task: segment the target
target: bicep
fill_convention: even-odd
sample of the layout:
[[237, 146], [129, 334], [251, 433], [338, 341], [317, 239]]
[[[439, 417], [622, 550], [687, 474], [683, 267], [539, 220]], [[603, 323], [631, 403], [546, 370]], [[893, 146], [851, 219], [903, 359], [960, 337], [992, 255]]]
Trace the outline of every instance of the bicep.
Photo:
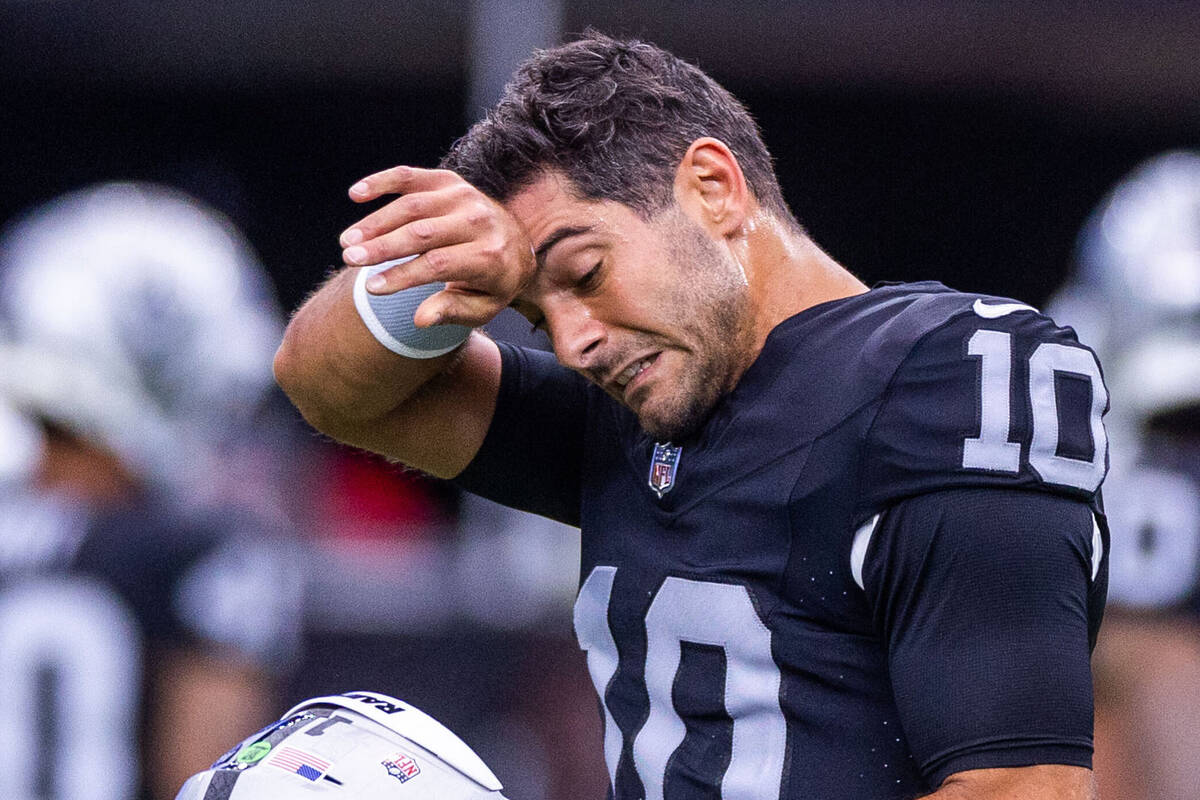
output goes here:
[[1090, 632], [1097, 621], [1104, 588], [1093, 581], [1093, 519], [1088, 505], [1050, 494], [989, 488], [953, 490], [910, 498], [889, 509], [873, 535], [862, 575], [874, 608], [877, 627], [886, 643], [894, 694], [909, 745], [933, 786], [953, 773], [977, 769], [1052, 764], [1090, 767], [1092, 727]]

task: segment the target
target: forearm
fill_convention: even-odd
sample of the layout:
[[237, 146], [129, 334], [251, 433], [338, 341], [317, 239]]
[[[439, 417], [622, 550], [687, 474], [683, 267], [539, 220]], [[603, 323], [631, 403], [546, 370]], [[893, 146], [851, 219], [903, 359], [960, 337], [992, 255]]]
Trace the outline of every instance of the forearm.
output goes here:
[[358, 433], [390, 415], [433, 377], [445, 369], [454, 354], [428, 359], [408, 359], [386, 350], [370, 333], [355, 309], [353, 298], [353, 282], [358, 269], [350, 268], [335, 274], [299, 309], [290, 322], [274, 360], [275, 376], [280, 385], [308, 422], [321, 431], [340, 440], [354, 441], [360, 437]]
[[[487, 434], [499, 389], [501, 360], [497, 345], [477, 331], [448, 353], [428, 358], [408, 358], [408, 353], [425, 354], [443, 349], [421, 347], [380, 323], [387, 335], [378, 341], [359, 315], [354, 294], [358, 268], [338, 272], [307, 301], [291, 320], [273, 364], [277, 381], [310, 424], [338, 440], [374, 451], [440, 477], [455, 477], [474, 457]], [[421, 328], [445, 323], [476, 329], [512, 303], [537, 267], [528, 237], [509, 212], [451, 171], [399, 167], [367, 177], [354, 186], [350, 197], [361, 203], [392, 193], [398, 197], [361, 220], [342, 235], [347, 263], [389, 265], [371, 277], [370, 293], [381, 298], [432, 284], [445, 287], [423, 299], [413, 313], [411, 324]]]
[[334, 276], [305, 303], [290, 322], [274, 362], [277, 381], [311, 426], [337, 440], [383, 455], [439, 477], [454, 477], [473, 458], [487, 433], [499, 386], [500, 356], [496, 344], [476, 331], [462, 346], [442, 356], [426, 359], [410, 359], [391, 352], [374, 339], [355, 309], [352, 293], [356, 269], [348, 269]]
[[1029, 767], [969, 770], [949, 776], [936, 792], [925, 796], [924, 800], [1099, 800], [1093, 773], [1086, 768], [1060, 765], [1038, 765]]

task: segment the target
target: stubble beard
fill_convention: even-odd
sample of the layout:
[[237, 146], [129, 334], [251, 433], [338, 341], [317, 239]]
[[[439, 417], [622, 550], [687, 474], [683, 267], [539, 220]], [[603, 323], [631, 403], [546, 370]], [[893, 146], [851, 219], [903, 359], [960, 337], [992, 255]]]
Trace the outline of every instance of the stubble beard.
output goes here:
[[691, 352], [683, 351], [684, 365], [676, 386], [650, 406], [644, 404], [638, 413], [640, 426], [657, 441], [680, 442], [696, 434], [706, 422], [722, 398], [732, 391], [752, 359], [753, 333], [749, 295], [740, 266], [695, 224], [684, 219], [670, 224], [674, 231], [670, 255], [681, 265], [681, 283], [671, 301], [671, 308], [675, 309], [675, 326], [691, 345]]

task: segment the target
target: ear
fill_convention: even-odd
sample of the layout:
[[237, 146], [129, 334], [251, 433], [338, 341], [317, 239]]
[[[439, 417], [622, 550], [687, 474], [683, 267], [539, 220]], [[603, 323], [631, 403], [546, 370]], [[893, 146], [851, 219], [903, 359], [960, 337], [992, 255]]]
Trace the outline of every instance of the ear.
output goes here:
[[691, 144], [678, 166], [675, 181], [675, 196], [685, 213], [707, 229], [723, 237], [735, 235], [751, 212], [753, 198], [736, 158], [723, 142], [711, 137], [702, 137]]

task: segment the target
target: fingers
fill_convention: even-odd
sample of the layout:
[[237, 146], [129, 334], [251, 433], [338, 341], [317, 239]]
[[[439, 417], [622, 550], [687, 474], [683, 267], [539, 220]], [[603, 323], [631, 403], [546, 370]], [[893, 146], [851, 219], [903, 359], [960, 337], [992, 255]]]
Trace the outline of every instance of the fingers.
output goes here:
[[[349, 265], [366, 265], [423, 252], [429, 248], [465, 240], [493, 223], [497, 210], [493, 202], [455, 173], [447, 170], [427, 170], [410, 167], [397, 167], [368, 177], [354, 186], [351, 193], [367, 200], [388, 193], [402, 193], [400, 197], [371, 213], [342, 233], [343, 259]], [[450, 216], [458, 217], [452, 228], [438, 219]]]
[[425, 300], [415, 318], [419, 326], [455, 321], [465, 325], [482, 325], [509, 304], [531, 278], [536, 266], [527, 234], [507, 210], [453, 172], [445, 170], [428, 170], [404, 166], [382, 171], [363, 179], [351, 189], [351, 198], [363, 201], [394, 193], [402, 195], [369, 214], [341, 234], [344, 262], [353, 266], [382, 263], [411, 255], [417, 258], [390, 267], [368, 278], [366, 289], [373, 294], [390, 294], [418, 285], [435, 282], [447, 283], [449, 287]]
[[404, 166], [397, 166], [365, 177], [350, 187], [349, 197], [356, 202], [366, 202], [387, 194], [404, 194], [416, 191], [426, 191], [435, 189], [461, 179], [457, 174], [447, 170], [435, 170]]
[[502, 290], [503, 276], [495, 271], [486, 257], [474, 244], [469, 242], [430, 250], [415, 259], [393, 266], [374, 275], [367, 281], [366, 288], [373, 294], [391, 294], [411, 287], [435, 282], [464, 284], [480, 291]]
[[388, 294], [416, 286], [436, 282], [446, 283], [446, 288], [424, 300], [413, 317], [418, 326], [452, 323], [476, 327], [484, 324], [509, 305], [516, 286], [508, 272], [496, 270], [489, 257], [471, 244], [461, 244], [431, 251], [419, 257], [380, 272], [368, 279], [366, 289], [373, 294]]
[[343, 248], [358, 244], [420, 218], [443, 215], [451, 210], [457, 198], [465, 189], [465, 185], [457, 193], [452, 189], [445, 189], [429, 192], [421, 192], [402, 196], [364, 217], [342, 233], [339, 240]]
[[[495, 256], [502, 248], [501, 239], [504, 233], [497, 220], [497, 211], [484, 199], [460, 201], [456, 198], [433, 198], [429, 201], [416, 199], [430, 197], [425, 194], [402, 199], [415, 201], [408, 206], [391, 210], [380, 218], [389, 221], [371, 238], [350, 237], [361, 242], [345, 249], [342, 256], [349, 265], [375, 264], [392, 259], [414, 255], [473, 241], [479, 249], [488, 250]], [[390, 221], [400, 222], [398, 227], [391, 225]], [[424, 215], [427, 208], [433, 216]]]
[[493, 297], [472, 291], [448, 287], [424, 300], [413, 315], [414, 323], [420, 327], [438, 324], [458, 324], [470, 327], [478, 327], [490, 321], [503, 307], [498, 305]]
[[429, 218], [418, 218], [397, 228], [368, 239], [360, 239], [361, 243], [346, 248], [343, 252], [343, 259], [347, 264], [356, 266], [380, 263], [391, 259], [424, 253], [436, 248], [452, 245], [467, 240], [467, 233], [456, 218], [440, 216]]

